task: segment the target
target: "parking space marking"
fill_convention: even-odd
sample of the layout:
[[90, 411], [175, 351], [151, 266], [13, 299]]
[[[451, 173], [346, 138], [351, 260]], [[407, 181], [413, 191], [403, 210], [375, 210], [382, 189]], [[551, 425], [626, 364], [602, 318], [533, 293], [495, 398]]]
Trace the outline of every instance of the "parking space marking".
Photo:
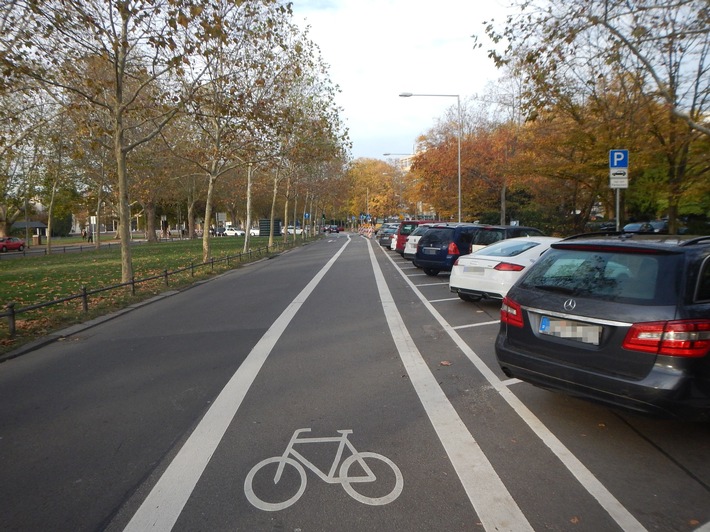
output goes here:
[[451, 298], [447, 298], [434, 300], [430, 300], [431, 303], [447, 302], [454, 301], [459, 301], [459, 299], [458, 297], [455, 297]]
[[419, 287], [436, 286], [448, 286], [447, 284], [440, 282], [437, 282], [433, 283], [429, 283], [421, 284], [415, 285]]
[[[592, 473], [513, 393], [466, 343], [436, 309], [407, 277], [404, 272], [400, 271], [400, 275], [410, 286], [414, 293], [456, 344], [491, 385], [518, 415], [565, 466], [587, 492], [591, 495], [619, 526], [622, 530], [638, 532], [646, 530], [641, 524]], [[393, 265], [397, 266], [394, 260], [385, 253]]]
[[438, 437], [441, 442], [478, 517], [486, 530], [528, 531], [533, 529], [515, 501], [437, 382], [408, 332], [379, 265], [372, 246], [367, 246], [383, 309], [396, 347], [412, 384]]
[[492, 325], [498, 325], [500, 322], [500, 320], [496, 320], [494, 321], [484, 322], [480, 323], [468, 324], [452, 327], [452, 329], [456, 330], [468, 328], [478, 327]]
[[306, 286], [286, 308], [256, 344], [215, 400], [195, 429], [166, 469], [123, 531], [143, 532], [147, 530], [170, 531], [177, 521], [184, 507], [237, 412], [242, 402], [276, 343], [298, 311], [351, 241], [349, 235], [347, 240]]
[[507, 387], [516, 384], [524, 382], [519, 379], [515, 378], [512, 378], [501, 381], [501, 384]]

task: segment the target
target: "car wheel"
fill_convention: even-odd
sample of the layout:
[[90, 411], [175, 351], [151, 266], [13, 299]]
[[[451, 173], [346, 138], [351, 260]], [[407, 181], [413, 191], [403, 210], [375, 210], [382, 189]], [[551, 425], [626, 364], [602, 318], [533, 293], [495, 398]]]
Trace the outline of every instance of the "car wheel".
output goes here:
[[7, 248], [6, 246], [2, 246], [1, 251], [4, 252], [2, 253], [7, 252]]
[[426, 275], [431, 276], [437, 276], [439, 272], [439, 270], [429, 268], [425, 268], [424, 271]]
[[459, 291], [458, 295], [461, 300], [469, 302], [476, 302], [481, 300], [481, 296], [473, 296], [468, 294], [460, 293]]
[[22, 245], [20, 245], [18, 249], [18, 251], [22, 252], [24, 250], [24, 246]]

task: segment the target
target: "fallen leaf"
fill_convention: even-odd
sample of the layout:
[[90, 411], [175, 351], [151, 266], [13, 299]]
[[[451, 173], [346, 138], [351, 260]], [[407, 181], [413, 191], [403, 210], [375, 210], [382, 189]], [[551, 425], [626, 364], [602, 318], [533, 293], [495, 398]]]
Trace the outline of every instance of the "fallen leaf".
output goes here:
[[578, 524], [580, 520], [579, 519], [576, 515], [575, 517], [571, 518], [570, 521], [573, 524]]
[[445, 366], [451, 366], [452, 364], [451, 362], [447, 361], [441, 361], [440, 365]]

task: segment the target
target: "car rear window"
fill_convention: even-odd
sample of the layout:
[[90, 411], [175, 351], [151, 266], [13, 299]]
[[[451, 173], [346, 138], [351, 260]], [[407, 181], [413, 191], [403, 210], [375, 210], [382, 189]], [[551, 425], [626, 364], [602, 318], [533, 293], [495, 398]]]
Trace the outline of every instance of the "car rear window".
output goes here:
[[540, 244], [538, 242], [530, 241], [515, 241], [505, 240], [495, 244], [491, 245], [476, 252], [476, 255], [507, 257], [514, 257]]
[[402, 235], [408, 235], [412, 233], [416, 228], [419, 224], [409, 223], [403, 223], [399, 228], [399, 234]]
[[420, 240], [420, 245], [442, 246], [447, 245], [453, 240], [454, 234], [454, 229], [449, 227], [441, 227], [439, 228], [432, 228], [424, 234]]
[[474, 245], [482, 245], [486, 246], [492, 244], [505, 238], [504, 231], [503, 229], [497, 229], [481, 228], [476, 234], [474, 240]]
[[681, 264], [682, 256], [671, 254], [647, 254], [607, 251], [564, 250], [556, 249], [544, 254], [542, 259], [528, 273], [521, 282], [522, 287], [553, 291], [578, 296], [615, 301], [661, 305], [676, 304], [679, 278], [677, 272], [682, 271]]

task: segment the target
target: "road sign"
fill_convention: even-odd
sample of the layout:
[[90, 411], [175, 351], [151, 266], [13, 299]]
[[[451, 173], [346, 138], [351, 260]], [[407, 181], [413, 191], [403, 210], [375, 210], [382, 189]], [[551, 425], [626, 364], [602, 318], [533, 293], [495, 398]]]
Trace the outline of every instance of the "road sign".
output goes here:
[[610, 150], [609, 155], [610, 182], [609, 187], [615, 189], [628, 188], [628, 177], [629, 155], [628, 150], [622, 149], [618, 150]]
[[610, 169], [623, 168], [628, 169], [629, 165], [629, 154], [628, 150], [624, 149], [617, 149], [615, 150], [610, 150], [609, 155], [609, 165]]

